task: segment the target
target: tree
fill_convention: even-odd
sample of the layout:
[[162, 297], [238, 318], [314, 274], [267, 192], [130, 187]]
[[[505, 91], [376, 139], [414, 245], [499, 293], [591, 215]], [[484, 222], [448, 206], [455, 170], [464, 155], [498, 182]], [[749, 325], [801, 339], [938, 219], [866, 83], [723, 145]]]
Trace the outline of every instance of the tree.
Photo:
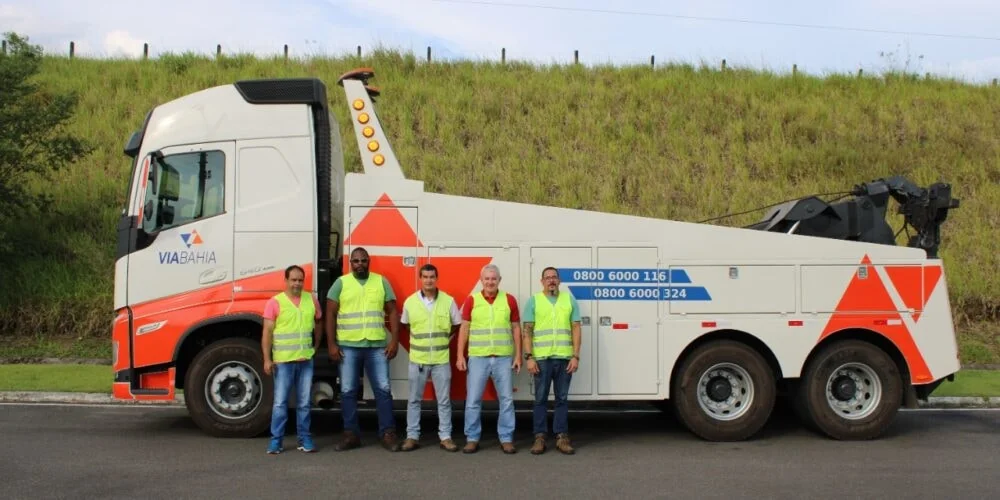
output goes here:
[[0, 256], [9, 246], [5, 229], [12, 218], [27, 215], [46, 203], [46, 197], [32, 192], [28, 187], [31, 180], [38, 177], [45, 178], [89, 153], [92, 148], [82, 140], [67, 133], [66, 126], [75, 110], [79, 98], [73, 93], [58, 94], [49, 91], [33, 80], [42, 63], [42, 47], [29, 44], [27, 38], [13, 33], [4, 33], [8, 51], [0, 55]]

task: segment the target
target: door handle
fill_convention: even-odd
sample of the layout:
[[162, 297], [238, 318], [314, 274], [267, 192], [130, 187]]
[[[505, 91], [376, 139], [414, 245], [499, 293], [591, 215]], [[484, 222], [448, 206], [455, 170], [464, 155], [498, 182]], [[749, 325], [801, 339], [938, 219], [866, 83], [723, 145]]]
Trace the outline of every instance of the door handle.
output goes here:
[[599, 318], [599, 322], [600, 326], [610, 326], [612, 325], [612, 321], [610, 316], [602, 316]]
[[217, 282], [225, 279], [228, 273], [225, 269], [217, 268], [213, 269], [210, 269], [202, 272], [199, 277], [199, 283], [203, 285]]

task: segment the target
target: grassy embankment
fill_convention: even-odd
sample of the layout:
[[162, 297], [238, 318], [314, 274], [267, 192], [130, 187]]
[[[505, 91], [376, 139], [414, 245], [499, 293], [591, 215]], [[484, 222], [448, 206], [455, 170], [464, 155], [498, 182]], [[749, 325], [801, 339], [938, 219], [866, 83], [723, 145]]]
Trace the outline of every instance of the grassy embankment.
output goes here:
[[[678, 66], [621, 68], [547, 67], [491, 63], [423, 63], [410, 56], [382, 53], [370, 56], [288, 62], [241, 57], [203, 58], [176, 56], [147, 61], [107, 61], [47, 57], [40, 79], [55, 89], [79, 92], [82, 104], [71, 128], [98, 147], [95, 152], [37, 189], [55, 197], [49, 213], [9, 228], [20, 241], [42, 245], [21, 247], [15, 261], [3, 263], [4, 286], [0, 290], [0, 356], [108, 356], [116, 220], [124, 200], [130, 166], [121, 148], [152, 106], [202, 88], [246, 78], [313, 75], [328, 81], [342, 133], [353, 134], [335, 77], [355, 66], [374, 66], [378, 76], [373, 83], [383, 89], [379, 112], [408, 176], [425, 180], [430, 191], [693, 221], [802, 195], [848, 190], [856, 183], [900, 173], [923, 185], [938, 181], [950, 182], [963, 204], [943, 226], [945, 259], [964, 363], [1000, 362], [1000, 277], [1000, 89], [902, 76], [885, 78], [844, 75], [821, 78]], [[348, 149], [348, 168], [358, 170], [358, 151]], [[722, 223], [744, 224], [763, 214], [757, 213]]]

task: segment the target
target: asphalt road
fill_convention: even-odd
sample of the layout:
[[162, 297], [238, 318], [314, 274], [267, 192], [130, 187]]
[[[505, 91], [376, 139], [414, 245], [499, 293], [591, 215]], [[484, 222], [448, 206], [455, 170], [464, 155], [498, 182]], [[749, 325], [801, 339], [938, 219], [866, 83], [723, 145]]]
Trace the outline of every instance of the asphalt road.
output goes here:
[[[922, 410], [901, 412], [888, 437], [872, 442], [835, 442], [806, 431], [788, 414], [779, 415], [755, 440], [739, 443], [708, 443], [691, 436], [670, 417], [656, 413], [571, 413], [577, 455], [566, 457], [551, 449], [543, 456], [530, 455], [530, 414], [518, 413], [518, 454], [505, 456], [497, 446], [494, 415], [485, 414], [483, 447], [477, 455], [449, 454], [435, 447], [436, 416], [425, 412], [424, 448], [408, 453], [390, 453], [374, 444], [375, 414], [362, 413], [365, 447], [347, 452], [334, 452], [331, 446], [340, 429], [339, 412], [316, 411], [313, 418], [319, 453], [308, 455], [294, 450], [294, 436], [289, 434], [284, 455], [265, 455], [266, 439], [214, 439], [200, 433], [182, 408], [117, 407], [1, 404], [0, 431], [4, 448], [0, 458], [0, 498], [402, 498], [733, 498], [997, 498], [1000, 487], [1000, 410]], [[456, 441], [461, 445], [461, 414], [455, 414]], [[402, 429], [406, 416], [397, 411], [397, 422]]]

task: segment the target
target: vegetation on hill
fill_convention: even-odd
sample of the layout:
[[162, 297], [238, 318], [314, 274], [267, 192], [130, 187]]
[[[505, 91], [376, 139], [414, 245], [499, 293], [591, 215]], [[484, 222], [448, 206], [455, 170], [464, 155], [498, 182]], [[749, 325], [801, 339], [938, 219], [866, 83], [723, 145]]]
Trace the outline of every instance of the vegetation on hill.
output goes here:
[[[836, 75], [821, 77], [676, 65], [632, 67], [535, 66], [509, 62], [426, 63], [411, 55], [385, 51], [365, 56], [292, 60], [231, 56], [171, 55], [152, 60], [94, 60], [45, 57], [37, 81], [56, 92], [75, 92], [79, 97], [78, 111], [68, 128], [96, 147], [94, 151], [50, 181], [35, 181], [29, 187], [53, 200], [41, 216], [10, 222], [6, 230], [18, 250], [1, 263], [4, 286], [0, 288], [0, 332], [4, 342], [39, 343], [61, 338], [84, 342], [109, 337], [116, 221], [124, 202], [130, 165], [121, 148], [152, 106], [203, 88], [249, 78], [318, 76], [331, 85], [330, 98], [346, 138], [353, 134], [343, 99], [334, 83], [343, 72], [362, 65], [375, 68], [379, 113], [408, 177], [425, 180], [428, 191], [694, 221], [807, 194], [845, 191], [860, 182], [901, 173], [921, 185], [948, 181], [962, 204], [944, 225], [942, 248], [965, 362], [1000, 362], [1000, 230], [1000, 89], [900, 74], [878, 76]], [[359, 170], [359, 151], [347, 149], [348, 169]], [[717, 223], [746, 224], [763, 214], [757, 213]]]

